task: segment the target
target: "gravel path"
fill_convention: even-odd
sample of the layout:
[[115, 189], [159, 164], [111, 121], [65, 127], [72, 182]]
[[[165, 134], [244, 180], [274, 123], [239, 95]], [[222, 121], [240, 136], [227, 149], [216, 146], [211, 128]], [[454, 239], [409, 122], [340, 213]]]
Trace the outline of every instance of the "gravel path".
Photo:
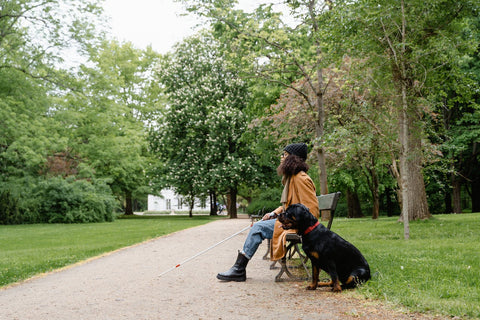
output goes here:
[[353, 291], [334, 294], [323, 288], [312, 291], [305, 290], [306, 282], [273, 282], [277, 271], [269, 269], [270, 261], [262, 260], [262, 254], [267, 250], [265, 241], [247, 267], [247, 281], [242, 283], [223, 282], [216, 279], [216, 274], [231, 267], [247, 234], [247, 230], [177, 268], [174, 267], [251, 224], [248, 219], [225, 219], [158, 238], [71, 266], [58, 271], [46, 274], [0, 290], [0, 320], [27, 319], [43, 320], [68, 319], [74, 320], [129, 319], [141, 320], [146, 319], [288, 319], [441, 319], [389, 309], [378, 302], [356, 298]]

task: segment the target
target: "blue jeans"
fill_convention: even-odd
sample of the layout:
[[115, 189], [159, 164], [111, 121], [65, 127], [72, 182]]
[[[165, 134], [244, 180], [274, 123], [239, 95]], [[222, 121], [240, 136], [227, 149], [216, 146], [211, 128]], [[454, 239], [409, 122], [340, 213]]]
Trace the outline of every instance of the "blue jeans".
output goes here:
[[272, 239], [273, 235], [274, 227], [276, 219], [271, 219], [269, 220], [261, 220], [253, 224], [245, 241], [244, 246], [242, 252], [248, 259], [251, 259], [257, 250], [259, 246], [264, 239]]

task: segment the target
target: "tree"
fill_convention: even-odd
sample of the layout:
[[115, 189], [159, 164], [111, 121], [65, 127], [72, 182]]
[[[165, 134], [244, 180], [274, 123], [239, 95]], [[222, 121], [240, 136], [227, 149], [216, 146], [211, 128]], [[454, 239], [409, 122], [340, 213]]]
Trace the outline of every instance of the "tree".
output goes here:
[[83, 66], [79, 77], [83, 82], [81, 95], [76, 92], [67, 97], [68, 103], [58, 107], [56, 114], [57, 120], [62, 122], [67, 130], [62, 133], [70, 139], [70, 144], [91, 169], [94, 175], [98, 177], [108, 178], [111, 189], [125, 205], [125, 214], [133, 214], [133, 200], [136, 195], [142, 196], [149, 191], [146, 173], [150, 161], [146, 136], [146, 120], [150, 115], [154, 106], [159, 102], [152, 90], [156, 90], [153, 84], [152, 72], [156, 64], [157, 55], [149, 48], [143, 50], [135, 49], [131, 43], [120, 44], [116, 41], [106, 41], [98, 48], [92, 48], [89, 67]]
[[[328, 63], [325, 59], [323, 44], [320, 38], [320, 26], [323, 13], [328, 9], [330, 3], [311, 0], [286, 1], [299, 24], [293, 28], [283, 23], [279, 13], [272, 12], [272, 5], [261, 5], [250, 15], [238, 10], [231, 10], [236, 1], [213, 2], [204, 0], [183, 0], [187, 5], [189, 11], [205, 16], [213, 20], [213, 29], [223, 34], [223, 38], [229, 38], [230, 54], [242, 57], [241, 61], [251, 64], [250, 75], [274, 84], [279, 84], [294, 91], [304, 99], [306, 108], [303, 112], [315, 114], [314, 128], [315, 136], [311, 142], [318, 163], [320, 182], [320, 194], [328, 194], [327, 174], [323, 144], [325, 117], [324, 95], [329, 84], [324, 82], [323, 69]], [[328, 212], [322, 212], [322, 219], [328, 219]], [[240, 59], [229, 58], [235, 62]]]
[[[332, 185], [338, 190], [344, 191], [347, 199], [349, 217], [355, 217], [362, 216], [358, 195], [361, 190], [369, 190], [372, 206], [372, 218], [378, 218], [380, 208], [380, 188], [390, 180], [387, 176], [387, 165], [396, 157], [395, 148], [395, 135], [392, 131], [391, 106], [378, 96], [365, 76], [369, 72], [362, 68], [362, 64], [346, 57], [341, 65], [337, 68], [324, 68], [323, 73], [329, 84], [329, 88], [324, 95], [324, 102], [326, 117], [324, 140], [324, 148], [328, 155], [327, 164], [330, 169], [330, 177]], [[285, 139], [290, 140], [292, 136], [299, 136], [307, 141], [314, 138], [315, 116], [303, 113], [305, 109], [304, 102], [293, 90], [289, 90], [280, 97], [277, 103], [270, 108], [271, 114], [264, 118], [270, 120], [270, 128], [279, 140]]]
[[8, 68], [0, 70], [0, 193], [8, 193], [22, 209], [26, 195], [27, 190], [32, 188], [33, 182], [39, 174], [51, 151], [62, 147], [64, 142], [57, 134], [51, 118], [46, 116], [49, 106], [49, 99], [44, 89], [38, 81], [17, 70]]
[[77, 55], [85, 54], [85, 50], [97, 41], [97, 33], [96, 28], [102, 9], [98, 4], [99, 0], [68, 0], [64, 1], [54, 0], [18, 0], [14, 1], [2, 1], [0, 9], [0, 69], [10, 68], [19, 71], [33, 78], [53, 82], [60, 87], [64, 86], [63, 80], [66, 73], [58, 69], [62, 66], [73, 67], [63, 63], [68, 50], [71, 57], [73, 51]]
[[94, 23], [102, 11], [96, 4], [97, 1], [84, 0], [80, 1], [69, 1], [47, 0], [42, 1], [28, 0], [2, 1], [0, 8], [0, 113], [0, 150], [2, 177], [7, 177], [36, 175], [45, 161], [48, 153], [62, 148], [63, 141], [56, 135], [51, 116], [52, 101], [49, 93], [68, 83], [65, 72], [58, 69], [62, 61], [62, 53], [73, 46], [86, 46], [96, 40]]
[[478, 6], [476, 11], [472, 11], [470, 17], [466, 17], [464, 22], [458, 25], [459, 30], [458, 35], [460, 39], [454, 42], [462, 45], [457, 48], [464, 54], [457, 54], [458, 58], [440, 70], [432, 81], [436, 85], [430, 85], [429, 100], [434, 105], [433, 114], [430, 118], [432, 129], [429, 133], [429, 138], [438, 145], [438, 149], [443, 156], [441, 160], [437, 162], [434, 168], [435, 172], [444, 178], [436, 181], [444, 195], [446, 212], [462, 213], [461, 193], [465, 191], [470, 195], [472, 204], [472, 212], [480, 212], [480, 189], [478, 183], [480, 176], [478, 161], [478, 146], [480, 134], [479, 129], [479, 95], [476, 89], [480, 79], [480, 62], [478, 54], [479, 31]]
[[81, 50], [96, 42], [95, 24], [102, 10], [96, 5], [96, 1], [85, 0], [79, 1], [64, 1], [52, 0], [38, 1], [20, 0], [16, 1], [1, 1], [0, 6], [0, 191], [3, 201], [14, 204], [19, 213], [16, 222], [36, 222], [39, 206], [44, 199], [35, 199], [32, 191], [46, 179], [50, 178], [46, 169], [49, 157], [66, 148], [66, 140], [58, 134], [56, 124], [52, 116], [55, 108], [54, 95], [67, 87], [70, 82], [69, 73], [59, 68], [66, 67], [63, 59], [65, 51], [74, 48], [80, 57]]
[[242, 135], [247, 125], [246, 116], [243, 111], [248, 100], [245, 84], [238, 76], [234, 70], [228, 69], [214, 39], [205, 33], [187, 39], [182, 43], [178, 44], [172, 54], [166, 56], [159, 71], [159, 80], [168, 96], [168, 106], [156, 129], [152, 133], [152, 150], [158, 157], [159, 168], [157, 174], [160, 185], [175, 187], [179, 193], [190, 198], [215, 193], [226, 192], [228, 196], [228, 211], [232, 219], [236, 217], [236, 198], [239, 184], [253, 176], [254, 171], [252, 154], [247, 145], [242, 142]]
[[[388, 89], [390, 80], [392, 87], [396, 91], [395, 102], [397, 106], [398, 132], [400, 147], [399, 185], [402, 196], [402, 218], [407, 228], [408, 222], [404, 217], [411, 219], [421, 219], [430, 217], [427, 201], [422, 169], [424, 161], [422, 142], [424, 138], [424, 127], [425, 101], [422, 97], [429, 78], [447, 63], [455, 62], [456, 50], [448, 50], [450, 41], [458, 39], [458, 24], [474, 6], [473, 2], [468, 1], [460, 3], [439, 0], [434, 2], [412, 1], [386, 1], [366, 0], [353, 3], [345, 2], [346, 6], [339, 6], [338, 14], [355, 22], [343, 30], [347, 35], [354, 33], [356, 50], [350, 52], [369, 58], [370, 62], [377, 67], [378, 81]], [[444, 57], [437, 56], [443, 49]], [[408, 227], [404, 234], [408, 239]]]
[[440, 149], [444, 157], [442, 164], [448, 170], [442, 170], [447, 173], [447, 187], [444, 191], [446, 195], [446, 207], [453, 201], [451, 212], [458, 213], [462, 212], [461, 194], [462, 184], [472, 199], [472, 212], [480, 212], [480, 195], [479, 182], [480, 178], [479, 163], [479, 152], [478, 148], [480, 133], [480, 107], [478, 94], [473, 90], [480, 80], [479, 74], [472, 71], [476, 70], [472, 66], [472, 59], [462, 67], [465, 72], [459, 72], [454, 80], [444, 84], [445, 89], [435, 94], [436, 109], [439, 110], [440, 123], [440, 127], [438, 135], [442, 142]]

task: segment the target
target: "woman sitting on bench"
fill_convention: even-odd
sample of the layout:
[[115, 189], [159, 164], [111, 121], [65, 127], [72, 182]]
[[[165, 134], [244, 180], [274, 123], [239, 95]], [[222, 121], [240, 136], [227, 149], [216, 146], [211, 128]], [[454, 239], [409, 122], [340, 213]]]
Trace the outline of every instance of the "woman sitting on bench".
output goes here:
[[285, 237], [287, 233], [295, 232], [295, 230], [285, 230], [281, 228], [281, 224], [276, 219], [278, 215], [292, 204], [300, 203], [304, 205], [318, 218], [319, 215], [318, 202], [316, 195], [316, 190], [313, 182], [307, 173], [309, 168], [305, 161], [306, 161], [308, 150], [307, 145], [303, 143], [296, 143], [285, 146], [281, 161], [277, 171], [282, 177], [282, 183], [284, 187], [281, 198], [282, 205], [270, 213], [265, 214], [262, 219], [253, 225], [244, 244], [243, 250], [239, 252], [235, 264], [227, 271], [217, 275], [218, 279], [226, 281], [234, 281], [241, 282], [246, 281], [246, 266], [264, 239], [272, 239], [271, 256], [271, 260], [280, 260], [285, 254]]

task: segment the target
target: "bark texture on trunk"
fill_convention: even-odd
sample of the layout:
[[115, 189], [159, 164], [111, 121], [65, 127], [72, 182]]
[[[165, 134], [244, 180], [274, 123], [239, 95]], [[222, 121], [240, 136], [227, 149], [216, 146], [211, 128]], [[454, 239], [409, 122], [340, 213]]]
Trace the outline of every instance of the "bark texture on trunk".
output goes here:
[[231, 188], [229, 191], [228, 195], [227, 193], [227, 207], [228, 213], [230, 216], [230, 218], [235, 219], [237, 218], [237, 209], [236, 204], [237, 194], [237, 190], [236, 188]]
[[133, 215], [133, 206], [132, 193], [129, 191], [128, 190], [125, 194], [125, 215]]
[[458, 178], [457, 179], [453, 173], [452, 176], [452, 188], [453, 208], [453, 213], [461, 213], [462, 211], [461, 198], [461, 184]]
[[362, 212], [358, 195], [355, 191], [349, 190], [347, 188], [347, 214], [348, 218], [357, 218], [364, 217], [363, 213]]

